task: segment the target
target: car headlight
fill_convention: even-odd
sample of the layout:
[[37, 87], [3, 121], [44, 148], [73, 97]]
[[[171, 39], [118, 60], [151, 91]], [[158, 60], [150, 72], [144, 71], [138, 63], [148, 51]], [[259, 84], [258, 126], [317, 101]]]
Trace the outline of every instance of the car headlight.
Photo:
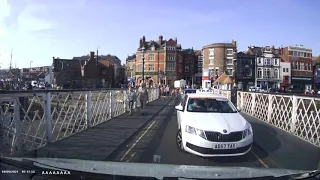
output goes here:
[[247, 130], [247, 134], [249, 135], [253, 134], [252, 126], [250, 126]]
[[243, 138], [247, 137], [249, 135], [253, 134], [252, 126], [250, 126], [250, 127], [243, 131]]
[[203, 130], [197, 129], [193, 127], [186, 125], [186, 132], [194, 135], [198, 135], [203, 138], [206, 139], [206, 138], [205, 134]]

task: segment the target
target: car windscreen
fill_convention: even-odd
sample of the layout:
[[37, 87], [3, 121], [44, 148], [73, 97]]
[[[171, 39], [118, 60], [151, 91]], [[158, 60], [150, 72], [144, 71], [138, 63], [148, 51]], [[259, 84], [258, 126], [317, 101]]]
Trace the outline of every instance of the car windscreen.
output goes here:
[[188, 101], [187, 107], [187, 111], [190, 112], [200, 112], [219, 113], [235, 113], [239, 112], [237, 110], [229, 100], [225, 98], [205, 97], [190, 97]]

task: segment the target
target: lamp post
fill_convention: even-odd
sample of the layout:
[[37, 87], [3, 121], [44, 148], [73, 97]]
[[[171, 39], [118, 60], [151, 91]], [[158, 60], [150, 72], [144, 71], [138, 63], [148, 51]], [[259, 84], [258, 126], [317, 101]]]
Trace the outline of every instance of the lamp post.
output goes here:
[[98, 68], [99, 54], [98, 55], [100, 46], [97, 46], [97, 50], [95, 51], [97, 51], [96, 60], [96, 74], [97, 72], [96, 76], [97, 74], [96, 79], [96, 88], [98, 88], [98, 84], [100, 84], [99, 80], [100, 76], [99, 69]]
[[145, 48], [144, 45], [141, 49], [142, 53], [142, 81], [144, 84], [144, 71], [145, 61], [144, 54]]

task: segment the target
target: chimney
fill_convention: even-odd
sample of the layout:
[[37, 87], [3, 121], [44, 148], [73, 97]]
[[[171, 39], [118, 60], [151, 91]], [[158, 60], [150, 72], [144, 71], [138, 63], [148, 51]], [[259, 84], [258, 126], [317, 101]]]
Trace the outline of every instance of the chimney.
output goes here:
[[174, 40], [177, 44], [177, 38], [176, 38]]
[[139, 47], [143, 46], [142, 45], [142, 38], [140, 38], [139, 43]]
[[92, 51], [90, 53], [90, 59], [94, 59], [95, 57], [95, 53], [96, 52]]
[[161, 34], [159, 37], [159, 42], [161, 46], [163, 42], [163, 36]]
[[233, 38], [232, 43], [232, 44], [236, 46], [237, 44], [237, 43]]
[[278, 54], [281, 55], [282, 55], [282, 50], [279, 46], [278, 50]]
[[145, 36], [143, 36], [142, 38], [142, 42], [144, 45], [145, 41]]

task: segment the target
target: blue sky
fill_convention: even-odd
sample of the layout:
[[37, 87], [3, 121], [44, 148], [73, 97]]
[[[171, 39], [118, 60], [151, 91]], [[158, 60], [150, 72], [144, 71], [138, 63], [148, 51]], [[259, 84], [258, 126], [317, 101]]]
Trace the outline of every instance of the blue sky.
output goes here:
[[53, 57], [67, 58], [87, 54], [99, 46], [102, 54], [113, 54], [118, 56], [124, 64], [126, 56], [135, 52], [139, 42], [139, 38], [145, 35], [147, 40], [157, 39], [160, 34], [166, 39], [177, 37], [183, 48], [189, 48], [200, 49], [203, 45], [219, 42], [230, 42], [234, 38], [238, 43], [238, 51], [246, 50], [249, 45], [261, 46], [265, 45], [284, 46], [298, 44], [302, 44], [313, 49], [313, 55], [320, 55], [320, 0], [265, 0], [170, 0], [64, 0], [0, 0], [0, 57], [1, 69], [9, 66], [11, 49], [13, 49], [13, 64], [17, 63], [17, 67], [29, 67], [30, 61], [33, 61], [32, 66], [50, 65]]

